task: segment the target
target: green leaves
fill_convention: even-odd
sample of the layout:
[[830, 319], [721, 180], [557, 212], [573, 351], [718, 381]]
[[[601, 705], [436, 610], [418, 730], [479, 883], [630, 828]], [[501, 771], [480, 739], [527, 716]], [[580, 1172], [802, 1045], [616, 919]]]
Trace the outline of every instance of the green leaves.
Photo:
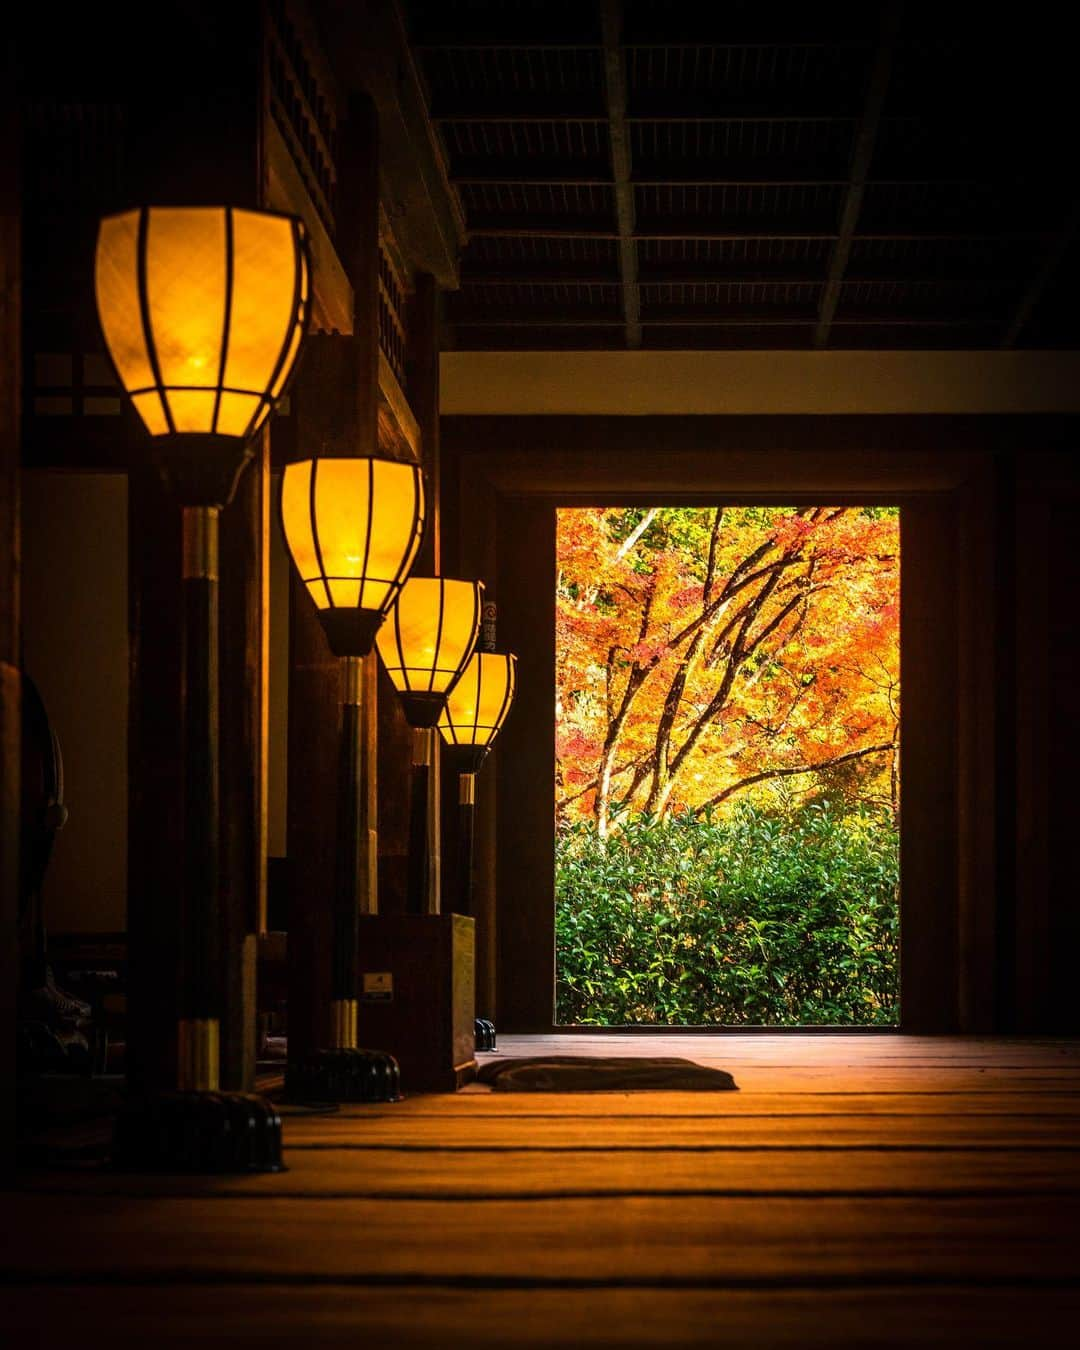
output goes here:
[[898, 1019], [899, 839], [888, 810], [864, 806], [852, 812], [822, 800], [778, 816], [745, 803], [725, 819], [681, 813], [660, 819], [628, 813], [606, 841], [589, 822], [575, 822], [558, 832], [556, 869], [557, 1021], [564, 1024], [890, 1025]]

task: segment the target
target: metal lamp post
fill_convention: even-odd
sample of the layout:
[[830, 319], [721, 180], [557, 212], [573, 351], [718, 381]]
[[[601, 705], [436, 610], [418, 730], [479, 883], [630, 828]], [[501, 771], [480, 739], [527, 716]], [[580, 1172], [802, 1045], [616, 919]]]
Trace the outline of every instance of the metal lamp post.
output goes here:
[[[459, 772], [459, 811], [458, 868], [455, 908], [463, 914], [471, 913], [475, 798], [475, 778], [510, 710], [516, 689], [516, 655], [477, 651], [447, 698], [445, 710], [438, 724], [447, 762]], [[493, 1051], [496, 1047], [496, 1028], [489, 1018], [477, 1016], [475, 1024], [476, 1049]]]
[[413, 576], [404, 586], [388, 623], [378, 632], [377, 645], [383, 664], [401, 700], [406, 718], [414, 730], [407, 899], [409, 913], [424, 913], [430, 863], [428, 840], [428, 781], [433, 750], [433, 730], [445, 708], [446, 700], [474, 651], [480, 631], [482, 582]]
[[395, 603], [419, 549], [425, 518], [424, 484], [419, 466], [367, 456], [344, 458], [317, 458], [287, 465], [282, 479], [281, 521], [293, 563], [316, 608], [330, 646], [343, 665], [342, 727], [339, 758], [337, 847], [332, 960], [330, 1044], [296, 1061], [290, 1060], [285, 1083], [290, 1097], [324, 1101], [387, 1101], [400, 1097], [400, 1069], [391, 1054], [358, 1048], [358, 925], [367, 883], [362, 854], [362, 659], [371, 652], [377, 632]]
[[224, 207], [146, 207], [102, 219], [96, 247], [95, 280], [99, 320], [118, 377], [150, 436], [153, 458], [182, 509], [183, 555], [184, 908], [180, 947], [181, 986], [176, 1090], [131, 1101], [117, 1123], [113, 1158], [120, 1166], [198, 1171], [274, 1170], [280, 1166], [281, 1124], [273, 1105], [253, 1094], [219, 1092], [219, 1043], [223, 991], [219, 940], [218, 522], [253, 451], [252, 441], [286, 386], [307, 328], [310, 310], [310, 270], [304, 225], [289, 215]]

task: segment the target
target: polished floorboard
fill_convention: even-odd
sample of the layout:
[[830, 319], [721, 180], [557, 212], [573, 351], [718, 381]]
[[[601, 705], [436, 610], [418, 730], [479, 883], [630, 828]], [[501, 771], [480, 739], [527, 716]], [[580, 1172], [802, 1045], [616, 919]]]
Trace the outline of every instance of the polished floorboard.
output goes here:
[[731, 1070], [741, 1090], [727, 1093], [498, 1094], [478, 1089], [320, 1115], [292, 1109], [285, 1119], [288, 1172], [275, 1176], [191, 1180], [120, 1176], [93, 1162], [25, 1171], [3, 1201], [0, 1341], [11, 1346], [141, 1345], [598, 1347], [643, 1346], [1061, 1346], [1080, 1341], [1080, 1042], [916, 1037], [894, 1034], [740, 1034], [501, 1037], [500, 1056], [548, 1053], [681, 1055]]

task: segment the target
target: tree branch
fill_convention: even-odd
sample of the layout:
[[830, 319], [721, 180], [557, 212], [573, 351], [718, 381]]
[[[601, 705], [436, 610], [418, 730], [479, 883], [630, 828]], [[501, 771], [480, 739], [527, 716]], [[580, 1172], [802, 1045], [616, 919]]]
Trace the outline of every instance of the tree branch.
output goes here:
[[699, 814], [710, 808], [720, 804], [742, 789], [770, 779], [814, 772], [834, 767], [874, 754], [892, 752], [894, 747], [891, 742], [847, 753], [816, 764], [782, 767], [766, 770], [748, 777], [735, 783], [695, 809], [695, 814]]

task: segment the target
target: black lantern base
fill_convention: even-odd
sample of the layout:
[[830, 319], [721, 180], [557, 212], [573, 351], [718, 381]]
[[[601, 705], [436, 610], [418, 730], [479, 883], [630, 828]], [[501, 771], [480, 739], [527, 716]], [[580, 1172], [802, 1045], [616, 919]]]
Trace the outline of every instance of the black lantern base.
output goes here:
[[352, 1048], [335, 1048], [314, 1051], [287, 1068], [285, 1082], [286, 1095], [291, 1101], [312, 1103], [345, 1102], [387, 1103], [401, 1101], [400, 1072], [396, 1059], [386, 1052]]
[[171, 1091], [131, 1099], [122, 1110], [115, 1127], [112, 1148], [112, 1165], [119, 1170], [141, 1172], [207, 1174], [282, 1172], [282, 1122], [273, 1104], [259, 1095], [233, 1092], [201, 1091]]
[[442, 746], [443, 763], [452, 771], [461, 774], [476, 774], [483, 764], [490, 750], [490, 745], [476, 745], [450, 744], [444, 742]]
[[332, 653], [339, 657], [362, 657], [370, 653], [374, 645], [376, 634], [385, 617], [382, 612], [366, 611], [353, 608], [330, 608], [317, 610]]
[[198, 433], [171, 433], [152, 438], [152, 451], [165, 485], [181, 505], [189, 507], [223, 507], [231, 503], [239, 477], [254, 453], [253, 445], [240, 437]]
[[486, 1018], [476, 1017], [474, 1023], [475, 1047], [476, 1051], [493, 1052], [497, 1050], [496, 1028], [492, 1021]]
[[436, 726], [446, 706], [445, 694], [406, 692], [400, 694], [400, 702], [407, 721], [413, 727], [419, 729], [429, 729]]

